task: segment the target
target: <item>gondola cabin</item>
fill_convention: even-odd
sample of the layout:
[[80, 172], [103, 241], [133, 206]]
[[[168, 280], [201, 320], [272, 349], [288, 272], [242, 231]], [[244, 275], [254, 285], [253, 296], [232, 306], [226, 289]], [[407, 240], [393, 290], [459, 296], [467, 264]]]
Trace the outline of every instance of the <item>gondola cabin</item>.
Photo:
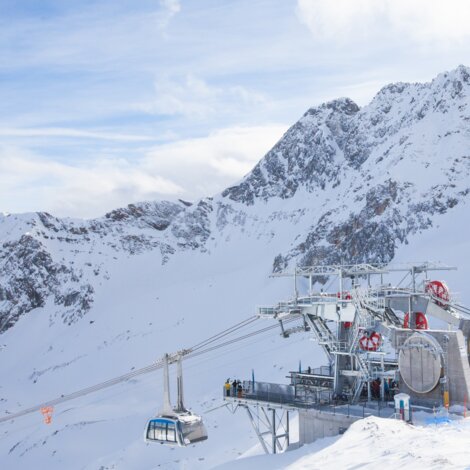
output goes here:
[[171, 445], [185, 445], [180, 423], [175, 419], [161, 417], [159, 418], [150, 419], [147, 425], [145, 437], [145, 442], [154, 442]]
[[178, 402], [175, 408], [172, 407], [170, 399], [169, 382], [168, 354], [165, 354], [163, 360], [163, 384], [164, 388], [163, 397], [163, 409], [155, 417], [150, 419], [147, 423], [144, 436], [145, 442], [151, 442], [182, 447], [206, 440], [209, 437], [201, 416], [194, 414], [186, 408], [183, 403], [183, 383], [182, 360], [181, 354], [177, 355], [177, 365], [178, 363], [177, 376]]
[[199, 442], [207, 439], [208, 437], [206, 429], [200, 416], [195, 415], [188, 411], [177, 416], [169, 417], [157, 417], [149, 420], [146, 430], [145, 439], [146, 442], [154, 442], [169, 445], [180, 446], [184, 446]]

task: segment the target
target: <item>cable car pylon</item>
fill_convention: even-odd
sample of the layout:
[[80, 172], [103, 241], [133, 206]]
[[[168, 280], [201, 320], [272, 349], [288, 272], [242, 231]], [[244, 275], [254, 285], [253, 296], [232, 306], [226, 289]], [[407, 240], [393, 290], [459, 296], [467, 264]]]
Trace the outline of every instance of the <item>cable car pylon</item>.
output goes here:
[[150, 442], [182, 447], [202, 441], [209, 437], [201, 416], [195, 414], [185, 408], [183, 400], [183, 377], [182, 364], [183, 354], [180, 353], [176, 355], [177, 367], [177, 404], [175, 408], [172, 407], [170, 397], [169, 368], [169, 355], [165, 354], [163, 358], [163, 404], [162, 409], [156, 417], [149, 420], [146, 427], [144, 438], [146, 442]]

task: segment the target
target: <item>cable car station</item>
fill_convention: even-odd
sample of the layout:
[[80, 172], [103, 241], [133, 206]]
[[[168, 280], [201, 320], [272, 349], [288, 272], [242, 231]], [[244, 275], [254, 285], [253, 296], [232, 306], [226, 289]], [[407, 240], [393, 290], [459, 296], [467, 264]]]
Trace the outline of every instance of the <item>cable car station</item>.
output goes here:
[[[430, 274], [456, 268], [430, 263], [422, 263], [416, 265], [394, 266], [361, 264], [296, 268], [293, 273], [278, 273], [273, 277], [294, 277], [294, 295], [292, 299], [267, 307], [258, 308], [257, 317], [277, 322], [284, 338], [296, 333], [309, 334], [323, 350], [327, 361], [325, 366], [290, 372], [288, 384], [259, 383], [253, 379], [244, 381], [242, 394], [223, 396], [233, 411], [244, 408], [264, 450], [273, 453], [285, 450], [289, 446], [290, 414], [298, 412], [299, 444], [309, 443], [318, 438], [342, 433], [355, 421], [365, 416], [374, 415], [385, 417], [408, 416], [403, 409], [404, 405], [430, 411], [443, 406], [460, 405], [466, 408], [470, 389], [469, 343], [470, 329], [470, 310], [457, 302], [452, 296], [444, 281], [430, 280]], [[332, 292], [315, 291], [313, 287], [332, 278], [337, 281], [337, 289]], [[307, 295], [299, 296], [297, 284], [300, 277], [308, 280], [309, 291]], [[402, 281], [395, 287], [386, 279], [404, 273]], [[407, 287], [399, 287], [406, 278], [410, 282]]]

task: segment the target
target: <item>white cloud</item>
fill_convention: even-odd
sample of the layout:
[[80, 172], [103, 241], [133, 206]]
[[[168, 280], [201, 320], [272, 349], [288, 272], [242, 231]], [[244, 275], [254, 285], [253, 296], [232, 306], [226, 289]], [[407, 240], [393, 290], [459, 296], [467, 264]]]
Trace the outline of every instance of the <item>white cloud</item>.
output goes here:
[[172, 115], [182, 115], [188, 117], [205, 118], [216, 115], [225, 115], [229, 112], [234, 113], [246, 107], [263, 105], [268, 103], [263, 95], [242, 86], [230, 86], [220, 87], [208, 85], [204, 80], [191, 74], [187, 74], [183, 79], [159, 78], [155, 83], [155, 99], [148, 103], [141, 103], [135, 106], [140, 110], [153, 114]]
[[336, 40], [345, 38], [355, 34], [360, 35], [365, 33], [365, 29], [362, 25], [371, 23], [375, 12], [381, 9], [381, 2], [366, 0], [338, 0], [334, 1], [328, 0], [298, 0], [297, 9], [298, 16], [301, 21], [307, 25], [316, 38], [323, 39]]
[[47, 211], [64, 216], [81, 216], [86, 217], [99, 215], [116, 206], [124, 205], [131, 201], [177, 195], [184, 191], [177, 184], [158, 175], [148, 173], [124, 159], [97, 159], [91, 162], [83, 162], [78, 167], [48, 159], [20, 149], [10, 147], [0, 149], [0, 200], [8, 212], [37, 211]]
[[146, 136], [97, 131], [90, 131], [79, 129], [50, 127], [44, 128], [0, 128], [0, 137], [63, 137], [82, 138], [104, 140], [133, 142], [154, 140], [154, 138]]
[[405, 1], [401, 0], [397, 2], [389, 0], [387, 4], [390, 21], [397, 31], [401, 31], [418, 41], [423, 42], [431, 40], [438, 41], [444, 41], [449, 44], [453, 41], [467, 40], [470, 36], [470, 3], [466, 0], [425, 0]]
[[344, 43], [356, 42], [362, 40], [370, 40], [374, 38], [391, 38], [397, 42], [411, 40], [422, 45], [430, 45], [450, 46], [452, 42], [468, 39], [470, 35], [470, 3], [466, 0], [385, 0], [379, 1], [375, 0], [297, 0], [297, 13], [300, 20], [305, 23], [316, 38], [321, 40]]
[[204, 195], [211, 195], [225, 188], [249, 172], [252, 168], [277, 141], [288, 128], [280, 123], [271, 125], [246, 127], [235, 127], [224, 129], [214, 132], [203, 138], [189, 139], [156, 147], [146, 155], [144, 166], [152, 173], [157, 173], [173, 180], [188, 190], [188, 195], [193, 198]]
[[179, 0], [160, 0], [160, 4], [162, 8], [162, 11], [159, 17], [159, 27], [162, 29], [166, 28], [171, 20], [176, 14], [180, 12], [181, 6]]
[[287, 126], [273, 124], [255, 127], [236, 127], [220, 130], [202, 138], [184, 140], [154, 147], [146, 151], [145, 156], [137, 160], [116, 157], [98, 158], [73, 165], [56, 161], [19, 148], [3, 146], [0, 150], [0, 210], [10, 212], [47, 211], [59, 216], [88, 217], [99, 216], [112, 209], [142, 200], [182, 198], [192, 200], [217, 193], [247, 173], [281, 136]]

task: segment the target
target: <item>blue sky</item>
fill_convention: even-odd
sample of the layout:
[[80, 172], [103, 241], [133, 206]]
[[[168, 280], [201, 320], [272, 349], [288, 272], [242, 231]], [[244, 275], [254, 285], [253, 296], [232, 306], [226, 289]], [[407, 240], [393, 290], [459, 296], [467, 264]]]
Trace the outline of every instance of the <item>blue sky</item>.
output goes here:
[[470, 3], [464, 0], [250, 0], [176, 0], [102, 1], [70, 0], [0, 1], [0, 212], [46, 210], [61, 216], [94, 217], [116, 207], [141, 200], [182, 198], [192, 200], [215, 193], [242, 177], [309, 107], [339, 96], [348, 96], [364, 106], [384, 84], [396, 81], [428, 81], [441, 72], [463, 64], [470, 65]]

